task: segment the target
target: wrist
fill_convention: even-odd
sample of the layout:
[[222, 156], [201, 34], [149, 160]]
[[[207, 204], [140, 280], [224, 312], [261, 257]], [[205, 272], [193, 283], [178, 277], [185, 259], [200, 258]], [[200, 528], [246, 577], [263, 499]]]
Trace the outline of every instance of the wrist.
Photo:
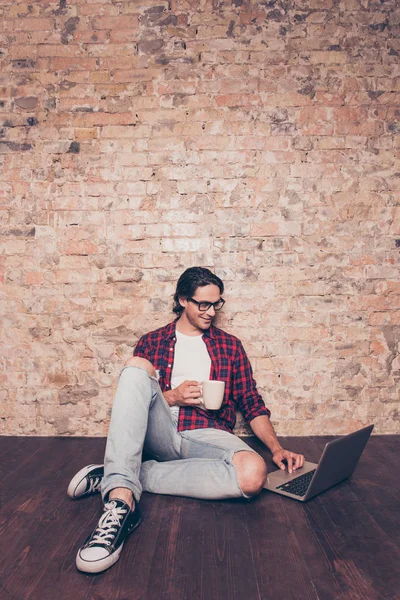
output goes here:
[[168, 405], [171, 407], [176, 405], [176, 396], [174, 390], [170, 390], [165, 392], [164, 393], [164, 397], [166, 400]]
[[282, 446], [278, 445], [271, 447], [270, 450], [273, 457], [276, 453], [284, 450]]

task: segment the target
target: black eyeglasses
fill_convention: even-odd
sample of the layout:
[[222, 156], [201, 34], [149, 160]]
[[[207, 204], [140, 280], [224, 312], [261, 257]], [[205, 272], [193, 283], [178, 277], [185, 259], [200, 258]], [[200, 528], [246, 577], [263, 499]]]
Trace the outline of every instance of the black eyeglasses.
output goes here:
[[212, 306], [216, 311], [221, 310], [225, 303], [225, 301], [222, 297], [217, 301], [213, 303], [204, 301], [200, 302], [199, 302], [192, 298], [187, 298], [187, 300], [197, 305], [199, 311], [204, 312], [208, 311]]

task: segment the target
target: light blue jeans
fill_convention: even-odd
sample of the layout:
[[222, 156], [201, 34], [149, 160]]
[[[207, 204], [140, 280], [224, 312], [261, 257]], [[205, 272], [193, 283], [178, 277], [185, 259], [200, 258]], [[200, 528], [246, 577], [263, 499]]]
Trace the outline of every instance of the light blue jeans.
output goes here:
[[[122, 487], [130, 489], [138, 503], [143, 491], [160, 494], [184, 496], [202, 499], [221, 499], [241, 497], [248, 498], [239, 487], [236, 470], [232, 460], [234, 453], [240, 451], [254, 452], [247, 444], [233, 434], [213, 428], [190, 430], [178, 432], [169, 407], [161, 391], [157, 379], [149, 375], [146, 370], [133, 366], [126, 366], [121, 372], [113, 405], [104, 461], [104, 477], [102, 483], [102, 496], [104, 500], [112, 489]], [[142, 462], [142, 449], [156, 459]]]

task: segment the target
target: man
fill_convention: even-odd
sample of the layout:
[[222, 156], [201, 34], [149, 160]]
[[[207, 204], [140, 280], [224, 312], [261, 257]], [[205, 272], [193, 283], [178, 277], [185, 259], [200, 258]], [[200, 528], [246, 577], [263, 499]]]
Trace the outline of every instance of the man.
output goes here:
[[[240, 341], [213, 325], [216, 312], [224, 306], [223, 281], [208, 269], [195, 267], [186, 270], [178, 280], [173, 309], [177, 317], [172, 323], [143, 336], [136, 346], [133, 357], [126, 362], [120, 376], [113, 406], [105, 454], [104, 471], [102, 465], [90, 465], [78, 472], [69, 485], [68, 494], [74, 498], [91, 494], [100, 488], [104, 502], [104, 511], [95, 529], [78, 552], [76, 562], [78, 569], [92, 574], [107, 569], [118, 560], [127, 537], [140, 523], [139, 503], [142, 491], [204, 499], [251, 498], [260, 492], [266, 480], [267, 472], [264, 460], [243, 441], [232, 433], [235, 422], [236, 408], [240, 410], [256, 436], [271, 450], [273, 461], [283, 470], [285, 460], [289, 472], [304, 465], [304, 456], [282, 449], [269, 418], [270, 414], [257, 390], [250, 363]], [[206, 411], [201, 403], [201, 382], [210, 379], [225, 381], [225, 393], [222, 407], [217, 411]], [[142, 450], [154, 459], [142, 462]]]

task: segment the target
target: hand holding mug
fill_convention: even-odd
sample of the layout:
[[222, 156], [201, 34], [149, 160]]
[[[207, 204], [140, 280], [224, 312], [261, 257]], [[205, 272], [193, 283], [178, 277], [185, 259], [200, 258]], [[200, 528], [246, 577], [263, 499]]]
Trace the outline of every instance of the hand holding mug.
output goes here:
[[199, 381], [190, 380], [186, 380], [174, 389], [166, 392], [164, 392], [164, 396], [170, 406], [196, 406], [201, 405], [201, 389]]

